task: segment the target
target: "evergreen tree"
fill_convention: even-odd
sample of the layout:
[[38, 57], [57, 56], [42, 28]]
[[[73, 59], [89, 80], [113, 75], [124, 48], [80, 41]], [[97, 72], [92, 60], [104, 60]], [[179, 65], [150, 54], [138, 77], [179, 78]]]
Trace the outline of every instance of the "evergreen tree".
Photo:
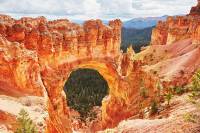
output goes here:
[[169, 92], [165, 95], [165, 99], [167, 100], [167, 104], [169, 107], [170, 103], [170, 102], [173, 96], [171, 92]]
[[35, 125], [31, 119], [30, 119], [28, 114], [23, 108], [20, 112], [18, 117], [17, 120], [19, 126], [16, 131], [15, 133], [38, 133], [38, 132]]
[[142, 79], [140, 82], [140, 96], [144, 97], [142, 98], [147, 98], [148, 96], [148, 90], [144, 85], [144, 81]]
[[195, 91], [200, 91], [200, 71], [199, 69], [193, 77], [192, 82], [192, 90]]
[[158, 106], [156, 101], [154, 100], [152, 100], [151, 104], [151, 108], [150, 113], [153, 114], [157, 113], [158, 111]]
[[157, 96], [160, 97], [161, 95], [162, 90], [163, 92], [163, 87], [161, 83], [160, 82], [159, 80], [156, 85], [157, 89], [158, 93], [157, 91]]
[[87, 117], [94, 116], [92, 112], [91, 112], [93, 107], [96, 106], [101, 106], [102, 99], [108, 94], [108, 85], [106, 81], [104, 79], [96, 70], [88, 69], [79, 69], [77, 70], [72, 72], [64, 87], [64, 90], [66, 94], [68, 101], [68, 105], [73, 109], [79, 112], [82, 120], [85, 121]]

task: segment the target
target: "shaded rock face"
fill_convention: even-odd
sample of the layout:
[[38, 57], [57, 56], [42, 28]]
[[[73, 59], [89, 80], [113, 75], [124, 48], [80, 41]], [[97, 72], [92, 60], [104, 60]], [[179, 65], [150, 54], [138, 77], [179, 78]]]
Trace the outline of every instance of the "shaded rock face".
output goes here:
[[[33, 18], [22, 18], [19, 20], [15, 20], [8, 16], [0, 16], [0, 31], [1, 35], [0, 40], [0, 90], [4, 94], [13, 96], [30, 95], [43, 96], [46, 100], [46, 107], [49, 117], [46, 121], [47, 127], [47, 132], [53, 133], [72, 132], [71, 124], [69, 118], [69, 111], [66, 102], [66, 97], [63, 90], [64, 85], [71, 72], [79, 68], [89, 68], [97, 70], [104, 78], [107, 82], [110, 89], [109, 96], [102, 101], [102, 120], [93, 131], [116, 126], [120, 121], [129, 117], [137, 113], [139, 107], [138, 103], [140, 80], [145, 76], [145, 84], [150, 90], [150, 92], [154, 92], [155, 88], [154, 84], [157, 80], [150, 75], [142, 71], [140, 62], [133, 62], [132, 59], [133, 51], [130, 50], [129, 54], [124, 55], [120, 52], [121, 32], [121, 21], [119, 20], [110, 21], [109, 25], [105, 25], [99, 20], [90, 20], [86, 22], [81, 26], [64, 19], [48, 21], [43, 17]], [[154, 97], [154, 93], [150, 93], [150, 97]]]

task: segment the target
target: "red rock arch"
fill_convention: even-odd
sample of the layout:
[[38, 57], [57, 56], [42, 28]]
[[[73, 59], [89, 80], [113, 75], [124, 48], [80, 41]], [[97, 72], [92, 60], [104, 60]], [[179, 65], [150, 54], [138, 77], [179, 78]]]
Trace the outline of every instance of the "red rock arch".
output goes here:
[[[90, 60], [86, 60], [70, 63], [65, 63], [54, 69], [46, 68], [42, 73], [42, 80], [47, 90], [48, 95], [50, 102], [52, 105], [50, 110], [54, 110], [58, 115], [59, 113], [59, 118], [66, 118], [66, 115], [68, 115], [68, 111], [66, 109], [67, 106], [66, 101], [63, 90], [64, 85], [68, 78], [71, 72], [77, 69], [82, 68], [88, 68], [96, 70], [100, 73], [107, 82], [110, 89], [109, 93], [109, 97], [113, 96], [115, 97], [120, 96], [118, 90], [117, 91], [118, 86], [118, 82], [120, 79], [120, 77], [117, 71], [116, 64], [114, 63], [112, 58], [104, 58], [106, 59]], [[106, 113], [106, 110], [111, 110], [113, 109], [108, 109], [106, 108], [111, 108], [106, 105], [109, 100], [105, 102], [104, 101], [102, 109], [106, 109], [105, 110], [102, 117], [103, 119], [107, 119], [109, 114]], [[114, 114], [113, 112], [109, 112], [109, 113]], [[55, 79], [53, 78], [51, 77], [55, 77]], [[113, 108], [113, 107], [114, 106], [110, 107]], [[67, 120], [62, 120], [65, 121]]]
[[150, 88], [154, 88], [154, 79], [148, 74], [141, 71], [140, 62], [132, 62], [131, 59], [132, 54], [123, 55], [120, 53], [121, 33], [121, 22], [118, 20], [112, 21], [106, 26], [99, 20], [93, 20], [85, 22], [83, 26], [72, 23], [67, 20], [63, 20], [47, 21], [44, 17], [36, 18], [23, 18], [19, 20], [15, 20], [8, 16], [0, 16], [0, 20], [6, 23], [1, 25], [0, 32], [1, 33], [0, 40], [0, 80], [4, 87], [13, 93], [16, 91], [24, 95], [31, 95], [44, 97], [49, 116], [47, 119], [47, 132], [52, 133], [60, 133], [71, 132], [71, 125], [68, 117], [69, 113], [66, 107], [66, 100], [63, 91], [64, 84], [71, 71], [78, 68], [89, 68], [97, 70], [102, 75], [109, 85], [110, 91], [109, 97], [103, 100], [102, 109], [102, 119], [101, 128], [114, 127], [122, 120], [127, 118], [137, 113], [138, 109], [138, 103], [140, 79], [145, 78], [147, 82], [145, 84]]

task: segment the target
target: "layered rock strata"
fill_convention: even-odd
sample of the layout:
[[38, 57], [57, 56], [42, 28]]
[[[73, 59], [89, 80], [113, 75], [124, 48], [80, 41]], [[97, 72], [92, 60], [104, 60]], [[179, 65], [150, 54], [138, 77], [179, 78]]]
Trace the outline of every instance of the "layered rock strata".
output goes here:
[[63, 19], [51, 21], [46, 20], [44, 17], [32, 18], [27, 17], [16, 20], [8, 16], [2, 15], [0, 17], [0, 74], [0, 90], [1, 94], [16, 97], [20, 97], [29, 95], [34, 96], [39, 96], [44, 97], [45, 107], [48, 112], [45, 122], [47, 132], [54, 133], [71, 132], [72, 129], [69, 117], [70, 113], [66, 103], [67, 98], [64, 93], [63, 88], [66, 81], [71, 72], [79, 68], [89, 68], [97, 70], [105, 79], [108, 83], [110, 90], [109, 96], [102, 101], [102, 121], [96, 125], [94, 125], [94, 131], [116, 126], [120, 121], [136, 114], [139, 108], [138, 102], [140, 81], [144, 76], [146, 80], [144, 83], [150, 90], [149, 98], [146, 102], [146, 106], [154, 95], [155, 88], [154, 83], [157, 81], [152, 76], [141, 70], [141, 62], [132, 62], [133, 50], [130, 49], [127, 54], [122, 54], [120, 51], [121, 33], [121, 21], [119, 20], [110, 21], [109, 25], [105, 25], [99, 20], [90, 20], [85, 22], [83, 26], [70, 22], [69, 20]]

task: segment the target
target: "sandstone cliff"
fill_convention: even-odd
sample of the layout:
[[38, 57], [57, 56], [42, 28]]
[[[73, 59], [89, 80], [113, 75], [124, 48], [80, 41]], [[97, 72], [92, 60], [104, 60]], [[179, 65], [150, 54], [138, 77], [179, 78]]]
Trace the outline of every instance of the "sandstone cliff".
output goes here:
[[[139, 53], [134, 55], [133, 60], [136, 61], [141, 61], [141, 69], [145, 71], [148, 75], [152, 74], [154, 78], [158, 77], [159, 81], [163, 86], [164, 95], [172, 87], [181, 87], [182, 89], [187, 86], [191, 81], [194, 74], [200, 67], [200, 38], [199, 34], [200, 20], [200, 1], [198, 0], [197, 6], [193, 7], [188, 15], [184, 16], [168, 17], [167, 21], [161, 22], [161, 20], [153, 30], [151, 41], [151, 45], [145, 48]], [[199, 98], [194, 99], [195, 103], [194, 104], [188, 99], [191, 95], [191, 92], [190, 92], [180, 96], [174, 96], [172, 99], [172, 106], [165, 109], [162, 108], [166, 106], [166, 102], [160, 104], [160, 109], [159, 113], [152, 117], [148, 117], [148, 110], [144, 115], [144, 119], [138, 119], [134, 116], [125, 121], [120, 122], [120, 123], [116, 128], [104, 131], [105, 132], [129, 132], [154, 133], [173, 132], [177, 133], [179, 132], [198, 133], [200, 130], [199, 123], [200, 125], [200, 118], [199, 107], [195, 105], [196, 104], [200, 104]], [[195, 122], [190, 122], [185, 120], [185, 116], [191, 115], [191, 114], [196, 116], [195, 118]], [[145, 77], [144, 80], [148, 81]], [[123, 60], [127, 60], [126, 58]]]
[[187, 84], [196, 70], [200, 68], [200, 61], [198, 57], [200, 56], [200, 40], [199, 32], [200, 22], [200, 15], [198, 11], [200, 4], [199, 0], [197, 6], [193, 7], [188, 15], [184, 16], [168, 17], [167, 21], [161, 22], [161, 20], [153, 30], [151, 41], [151, 45], [141, 52], [134, 57], [135, 60], [142, 60], [145, 65], [144, 68], [147, 71], [149, 71], [160, 78], [164, 82], [167, 84], [172, 84], [176, 86], [181, 85]]
[[192, 8], [190, 12], [187, 16], [182, 16], [168, 17], [167, 21], [163, 22], [161, 20], [153, 30], [151, 41], [151, 44], [154, 45], [162, 45], [171, 44], [177, 41], [189, 38], [194, 38], [193, 40], [195, 43], [195, 40], [199, 40], [198, 34], [198, 30], [200, 18], [200, 1], [198, 0], [198, 2], [197, 6], [193, 7]]
[[[63, 19], [51, 21], [47, 21], [44, 17], [32, 18], [27, 17], [16, 20], [8, 16], [2, 15], [0, 17], [0, 31], [1, 35], [0, 40], [0, 64], [0, 71], [1, 75], [0, 80], [1, 85], [0, 90], [1, 94], [14, 97], [35, 96], [43, 97], [43, 106], [48, 113], [44, 124], [47, 132], [59, 132], [59, 133], [72, 131], [69, 115], [70, 115], [66, 102], [66, 97], [63, 90], [63, 86], [69, 75], [74, 70], [80, 68], [87, 68], [96, 69], [105, 79], [108, 83], [110, 90], [109, 96], [103, 100], [102, 112], [102, 121], [94, 126], [93, 131], [116, 126], [120, 121], [129, 117], [137, 113], [138, 107], [138, 102], [139, 90], [140, 80], [143, 76], [146, 77], [145, 85], [153, 91], [156, 79], [142, 71], [140, 62], [132, 62], [133, 50], [130, 49], [127, 54], [122, 54], [120, 51], [121, 33], [121, 21], [119, 20], [110, 21], [109, 25], [105, 25], [99, 20], [90, 20], [85, 22], [82, 26], [71, 22], [69, 20]], [[9, 112], [8, 108], [1, 107], [1, 110], [5, 113]], [[149, 101], [154, 94], [150, 92], [150, 96], [146, 103], [147, 105]], [[14, 120], [18, 111], [14, 114], [10, 114]], [[9, 122], [3, 126], [9, 127]], [[131, 82], [137, 79], [139, 80], [136, 82]], [[19, 108], [23, 108], [23, 106], [19, 106]]]
[[[26, 108], [31, 114], [45, 114], [45, 118], [32, 116], [36, 123], [42, 119], [44, 131], [51, 133], [57, 133], [72, 132], [73, 126], [70, 122], [70, 112], [66, 101], [67, 99], [63, 91], [63, 87], [71, 72], [79, 68], [89, 68], [97, 70], [104, 78], [108, 83], [110, 90], [109, 94], [102, 102], [102, 118], [100, 122], [96, 122], [93, 126], [93, 131], [115, 127], [121, 121], [133, 116], [138, 118], [137, 114], [140, 114], [141, 106], [148, 107], [152, 100], [159, 100], [158, 95], [157, 83], [160, 82], [167, 88], [171, 85], [180, 86], [187, 84], [190, 80], [193, 74], [200, 66], [200, 45], [199, 47], [200, 39], [199, 4], [191, 10], [191, 13], [186, 16], [169, 17], [166, 22], [159, 22], [153, 31], [151, 45], [139, 54], [135, 54], [131, 47], [126, 54], [120, 53], [121, 31], [121, 20], [110, 21], [108, 25], [104, 25], [100, 20], [91, 20], [87, 21], [82, 25], [75, 24], [65, 19], [50, 21], [43, 17], [33, 18], [26, 17], [16, 20], [8, 16], [0, 15], [0, 87], [1, 101], [7, 102], [11, 105], [18, 107], [15, 113], [4, 104], [0, 105], [0, 120], [2, 127], [12, 131], [16, 128], [12, 122], [16, 120], [16, 116], [20, 108]], [[142, 98], [140, 92], [141, 84], [148, 90], [148, 98]], [[16, 98], [27, 100], [34, 104], [39, 98], [42, 103], [36, 102], [33, 106], [37, 106], [37, 110], [32, 110], [32, 106], [23, 102]], [[35, 96], [32, 100], [28, 96]]]

